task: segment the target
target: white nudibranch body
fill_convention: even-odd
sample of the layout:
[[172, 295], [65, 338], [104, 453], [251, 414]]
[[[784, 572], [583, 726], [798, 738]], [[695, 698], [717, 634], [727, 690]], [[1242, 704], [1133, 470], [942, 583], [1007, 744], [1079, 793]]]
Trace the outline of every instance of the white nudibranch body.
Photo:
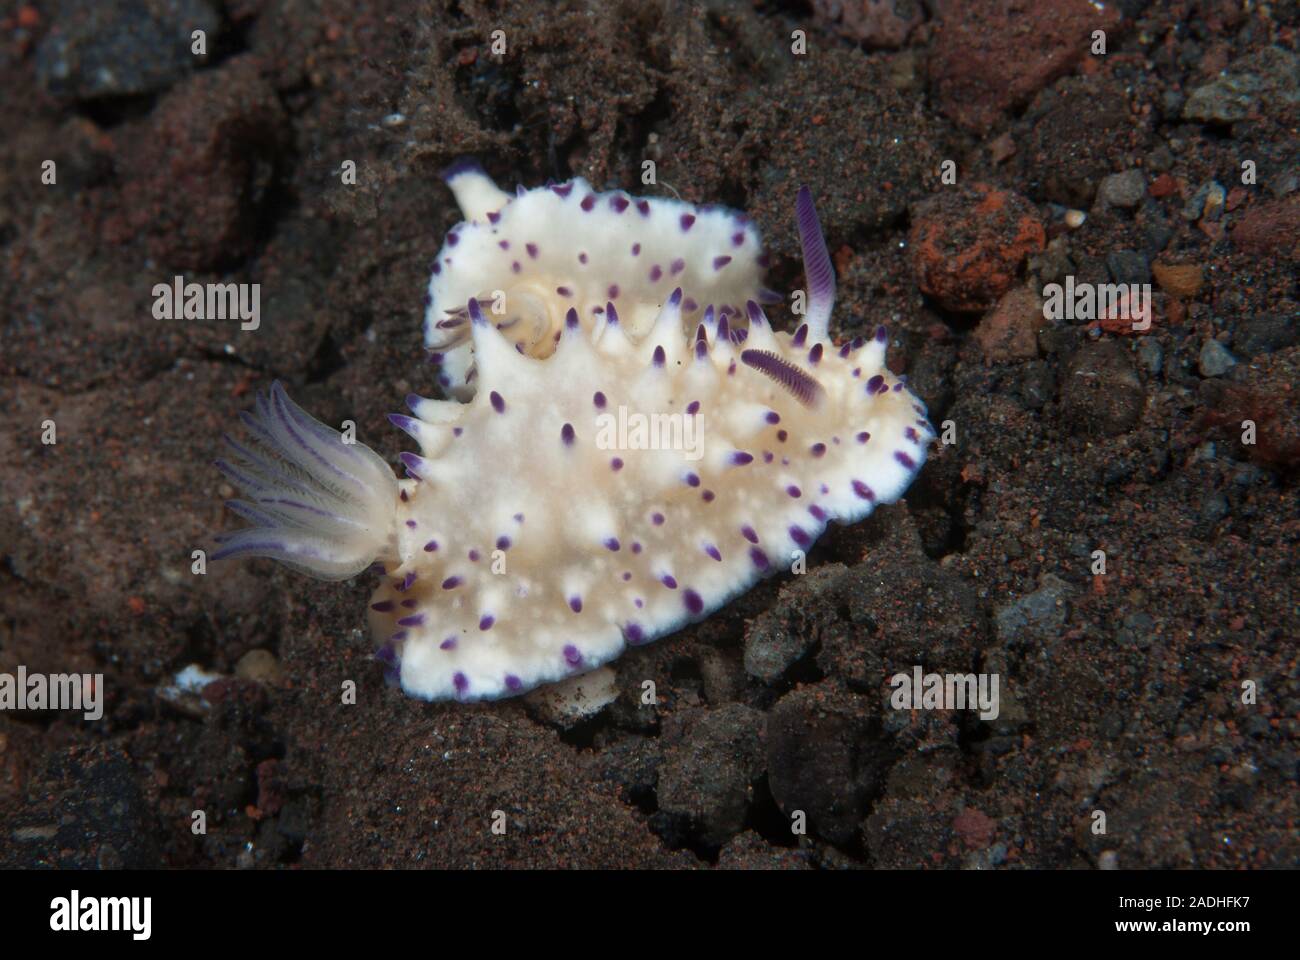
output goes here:
[[[408, 398], [413, 415], [389, 418], [418, 441], [421, 453], [401, 455], [409, 477], [400, 480], [360, 444], [344, 450], [338, 433], [302, 414], [275, 385], [248, 422], [256, 444], [222, 468], [250, 494], [234, 508], [258, 526], [234, 534], [219, 555], [270, 555], [320, 577], [347, 576], [378, 560], [384, 570], [369, 617], [383, 660], [408, 694], [427, 699], [491, 700], [579, 674], [710, 613], [807, 550], [831, 521], [854, 522], [901, 496], [923, 464], [933, 434], [923, 406], [885, 366], [886, 333], [836, 347], [827, 332], [835, 282], [810, 197], [801, 190], [797, 209], [809, 287], [809, 313], [795, 333], [774, 332], [751, 295], [740, 318], [705, 305], [686, 327], [685, 291], [676, 283], [655, 306], [653, 319], [629, 330], [622, 307], [608, 299], [587, 317], [578, 303], [545, 303], [545, 316], [564, 306], [545, 354], [519, 347], [511, 329], [500, 329], [473, 289], [466, 297], [463, 351], [477, 371], [470, 402]], [[614, 249], [595, 219], [591, 232], [571, 236], [594, 251]], [[490, 202], [457, 193], [467, 212]], [[634, 312], [643, 317], [650, 300], [640, 291]], [[668, 239], [646, 238], [664, 253], [671, 253]]]

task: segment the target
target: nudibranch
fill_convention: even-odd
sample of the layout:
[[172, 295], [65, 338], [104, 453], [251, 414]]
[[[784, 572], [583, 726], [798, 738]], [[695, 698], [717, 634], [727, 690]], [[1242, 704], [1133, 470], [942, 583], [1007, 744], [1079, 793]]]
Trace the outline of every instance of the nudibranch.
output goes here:
[[[419, 452], [400, 455], [408, 476], [399, 480], [379, 456], [301, 411], [275, 383], [244, 418], [252, 443], [230, 440], [233, 457], [217, 464], [248, 496], [230, 506], [254, 525], [222, 538], [218, 557], [268, 556], [320, 578], [346, 579], [377, 563], [383, 573], [370, 607], [370, 624], [390, 676], [412, 697], [469, 701], [509, 696], [592, 669], [624, 651], [700, 620], [807, 550], [831, 522], [852, 523], [900, 497], [922, 466], [933, 434], [923, 404], [885, 367], [886, 332], [835, 346], [828, 335], [835, 279], [810, 195], [804, 188], [795, 204], [808, 285], [807, 312], [794, 332], [776, 332], [751, 296], [741, 318], [706, 305], [688, 329], [685, 281], [706, 275], [711, 263], [691, 264], [664, 294], [650, 323], [639, 316], [635, 332], [612, 296], [584, 317], [601, 284], [588, 279], [581, 297], [541, 296], [540, 318], [563, 308], [548, 351], [526, 350], [486, 312], [473, 285], [460, 287], [478, 385], [468, 402], [407, 397], [412, 416], [389, 416], [419, 443]], [[606, 269], [630, 236], [612, 211], [590, 221], [563, 221]], [[500, 199], [479, 180], [459, 198], [468, 211], [488, 210]], [[586, 185], [574, 180], [567, 195], [551, 190], [557, 223], [564, 203], [583, 205]], [[641, 251], [660, 257], [682, 238], [645, 235]]]
[[681, 315], [685, 330], [693, 329], [707, 307], [743, 326], [747, 301], [777, 302], [782, 298], [762, 285], [766, 263], [757, 229], [744, 214], [714, 205], [696, 205], [665, 198], [637, 198], [622, 191], [596, 192], [584, 178], [507, 195], [472, 161], [459, 161], [442, 174], [466, 220], [452, 228], [433, 264], [426, 297], [425, 345], [440, 366], [439, 383], [446, 393], [464, 401], [475, 393], [477, 375], [467, 302], [475, 298], [488, 319], [527, 356], [548, 357], [556, 348], [568, 310], [574, 308], [584, 329], [591, 331], [603, 318], [607, 303], [613, 303], [626, 333], [637, 341], [653, 326], [664, 302], [676, 287], [682, 289]]

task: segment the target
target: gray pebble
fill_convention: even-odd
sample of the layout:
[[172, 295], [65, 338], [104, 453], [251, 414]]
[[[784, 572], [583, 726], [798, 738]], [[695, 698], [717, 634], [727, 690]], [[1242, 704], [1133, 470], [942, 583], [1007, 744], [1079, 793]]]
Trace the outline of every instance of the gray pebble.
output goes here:
[[1207, 339], [1203, 345], [1199, 354], [1198, 367], [1202, 377], [1218, 377], [1228, 372], [1238, 362], [1232, 354], [1222, 343], [1213, 339]]

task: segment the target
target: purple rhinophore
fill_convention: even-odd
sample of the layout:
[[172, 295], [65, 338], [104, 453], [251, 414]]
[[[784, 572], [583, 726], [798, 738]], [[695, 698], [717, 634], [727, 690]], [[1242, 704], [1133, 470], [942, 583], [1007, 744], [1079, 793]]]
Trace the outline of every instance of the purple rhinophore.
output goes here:
[[[823, 389], [818, 381], [801, 369], [777, 354], [769, 351], [750, 349], [741, 351], [741, 361], [746, 365], [763, 373], [785, 389], [801, 403], [806, 406], [812, 406], [823, 395]], [[779, 416], [773, 411], [767, 415], [767, 422], [774, 424], [779, 422]]]

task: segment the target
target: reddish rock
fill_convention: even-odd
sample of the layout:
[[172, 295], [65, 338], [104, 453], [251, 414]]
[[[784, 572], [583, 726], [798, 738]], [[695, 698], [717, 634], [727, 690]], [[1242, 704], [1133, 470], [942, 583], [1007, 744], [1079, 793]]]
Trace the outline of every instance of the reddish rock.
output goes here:
[[903, 46], [911, 33], [924, 19], [924, 9], [920, 0], [812, 0], [813, 11], [820, 20], [828, 22], [842, 35], [873, 48], [897, 48]]
[[944, 6], [932, 52], [930, 70], [932, 85], [942, 111], [959, 125], [976, 132], [997, 121], [1004, 111], [1023, 105], [1040, 89], [1072, 70], [1088, 54], [1093, 30], [1105, 29], [1108, 36], [1108, 51], [1113, 50], [1121, 15], [1116, 4], [1096, 4], [1083, 0], [953, 0]]
[[1017, 287], [1008, 292], [983, 319], [972, 335], [985, 361], [991, 363], [1033, 358], [1037, 356], [1037, 332], [1045, 323], [1042, 302], [1032, 289]]
[[1036, 208], [1020, 195], [979, 183], [970, 188], [951, 190], [926, 200], [916, 211], [910, 235], [912, 266], [920, 289], [946, 309], [965, 312], [979, 312], [994, 305], [1014, 284], [1025, 258], [1044, 249], [1046, 234]]
[[236, 262], [251, 252], [257, 237], [257, 212], [269, 187], [287, 130], [287, 121], [275, 95], [250, 58], [238, 58], [218, 70], [196, 74], [167, 95], [152, 114], [144, 130], [134, 129], [123, 147], [119, 165], [128, 178], [122, 190], [121, 217], [109, 221], [106, 239], [116, 243], [143, 234], [152, 257], [173, 268], [210, 269]]
[[988, 846], [992, 840], [996, 825], [994, 821], [976, 808], [968, 808], [953, 819], [953, 829], [970, 849], [982, 849]]
[[1284, 199], [1258, 204], [1246, 213], [1231, 234], [1234, 246], [1241, 252], [1270, 257], [1283, 256], [1293, 261], [1300, 260], [1300, 192]]

